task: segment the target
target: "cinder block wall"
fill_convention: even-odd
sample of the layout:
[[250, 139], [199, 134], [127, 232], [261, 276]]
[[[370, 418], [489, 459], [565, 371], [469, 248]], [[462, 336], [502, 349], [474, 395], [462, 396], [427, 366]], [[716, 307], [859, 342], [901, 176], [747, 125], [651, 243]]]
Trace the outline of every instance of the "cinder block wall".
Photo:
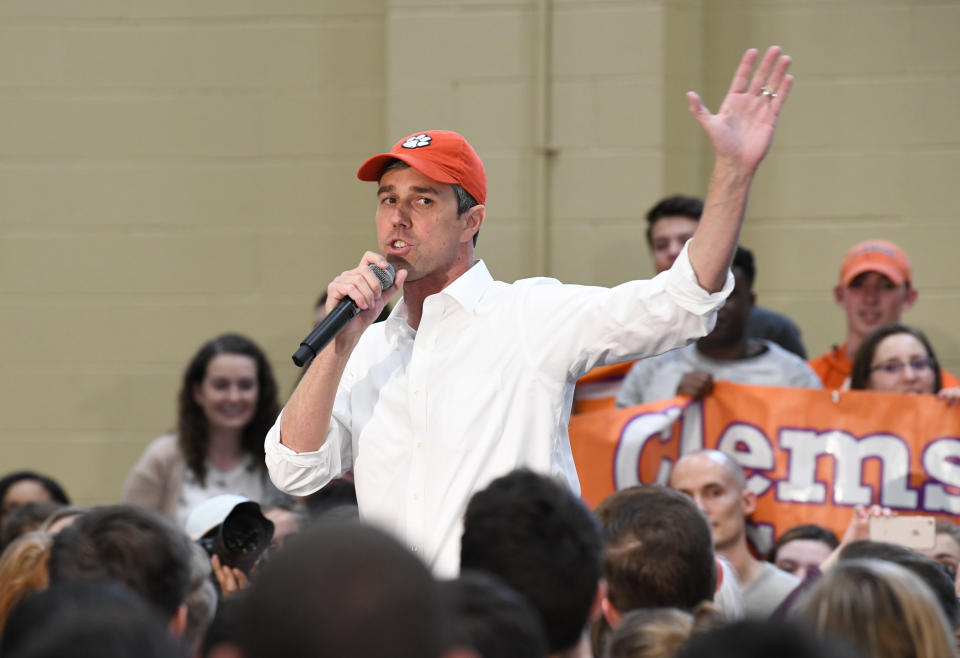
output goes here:
[[921, 302], [906, 318], [926, 329], [953, 370], [960, 370], [958, 287], [947, 251], [959, 235], [951, 188], [960, 164], [958, 101], [960, 3], [911, 1], [708, 0], [462, 0], [304, 0], [119, 3], [114, 0], [19, 2], [0, 5], [0, 311], [4, 320], [0, 348], [0, 471], [26, 466], [53, 474], [82, 503], [115, 501], [126, 471], [150, 439], [173, 426], [174, 399], [183, 367], [200, 343], [225, 329], [245, 332], [268, 349], [285, 395], [297, 375], [288, 357], [310, 324], [310, 305], [329, 280], [374, 245], [372, 187], [352, 178], [359, 162], [413, 130], [443, 126], [466, 133], [487, 163], [490, 183], [488, 220], [478, 250], [501, 279], [547, 274], [572, 282], [609, 284], [650, 273], [641, 215], [664, 193], [704, 191], [712, 159], [682, 93], [695, 88], [715, 110], [743, 48], [778, 42], [794, 55], [799, 82], [783, 118], [780, 133], [755, 186], [743, 242], [759, 255], [761, 302], [795, 316], [813, 354], [842, 338], [842, 319], [829, 300], [840, 256], [853, 241], [878, 235], [900, 241], [913, 257]]

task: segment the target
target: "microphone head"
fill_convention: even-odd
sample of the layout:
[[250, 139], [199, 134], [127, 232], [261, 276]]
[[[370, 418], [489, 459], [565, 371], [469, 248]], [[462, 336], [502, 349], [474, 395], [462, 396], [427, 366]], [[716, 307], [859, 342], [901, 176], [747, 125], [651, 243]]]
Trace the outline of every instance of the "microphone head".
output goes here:
[[395, 269], [389, 262], [386, 268], [381, 268], [374, 264], [368, 265], [378, 279], [381, 285], [382, 290], [385, 290], [389, 288], [393, 285], [395, 278]]

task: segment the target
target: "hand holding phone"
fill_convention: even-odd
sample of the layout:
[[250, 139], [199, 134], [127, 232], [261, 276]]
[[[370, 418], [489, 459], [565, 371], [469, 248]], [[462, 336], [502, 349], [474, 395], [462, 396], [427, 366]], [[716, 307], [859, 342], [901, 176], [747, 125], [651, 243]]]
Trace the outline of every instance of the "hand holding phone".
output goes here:
[[936, 521], [933, 516], [908, 516], [872, 517], [869, 522], [869, 539], [873, 541], [887, 542], [902, 545], [915, 550], [928, 550], [933, 548], [935, 544], [936, 528]]

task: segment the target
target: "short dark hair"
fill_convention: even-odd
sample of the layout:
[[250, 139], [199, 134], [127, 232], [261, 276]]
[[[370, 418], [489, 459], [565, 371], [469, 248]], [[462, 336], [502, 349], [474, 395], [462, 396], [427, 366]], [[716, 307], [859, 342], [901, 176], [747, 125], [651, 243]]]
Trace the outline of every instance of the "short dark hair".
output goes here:
[[841, 549], [838, 555], [838, 561], [842, 562], [861, 559], [872, 559], [895, 563], [910, 571], [927, 585], [933, 593], [942, 611], [952, 627], [956, 626], [960, 609], [953, 583], [944, 568], [934, 560], [916, 551], [901, 545], [867, 540], [860, 540], [848, 544]]
[[652, 247], [652, 227], [660, 218], [671, 216], [687, 217], [698, 222], [702, 215], [704, 205], [702, 200], [696, 197], [681, 195], [677, 194], [663, 198], [652, 207], [646, 214], [647, 227], [646, 234], [648, 244]]
[[814, 524], [802, 524], [790, 528], [780, 535], [767, 553], [765, 560], [772, 563], [776, 561], [777, 554], [782, 546], [792, 541], [799, 540], [810, 540], [822, 542], [833, 550], [839, 545], [839, 541], [835, 533], [825, 527]]
[[24, 599], [11, 610], [0, 638], [0, 656], [125, 656], [134, 655], [152, 658], [168, 655], [167, 650], [175, 645], [166, 628], [167, 619], [163, 619], [154, 608], [148, 605], [139, 594], [126, 585], [115, 581], [84, 580], [55, 584]]
[[115, 580], [130, 586], [167, 619], [171, 618], [187, 597], [190, 581], [191, 546], [186, 534], [157, 512], [128, 505], [98, 507], [80, 516], [54, 538], [49, 565], [51, 583], [55, 584], [77, 580]]
[[942, 387], [942, 377], [937, 357], [932, 345], [923, 332], [918, 329], [902, 323], [893, 323], [882, 326], [870, 333], [863, 341], [855, 353], [851, 370], [850, 383], [851, 390], [868, 390], [873, 358], [879, 343], [887, 337], [898, 334], [908, 334], [914, 337], [923, 344], [933, 364], [934, 386], [933, 394], [939, 392]]
[[290, 538], [284, 546], [258, 573], [239, 612], [240, 646], [246, 658], [327, 656], [331, 658], [377, 658], [388, 655], [392, 658], [436, 658], [442, 654], [442, 635], [445, 619], [436, 583], [426, 566], [396, 539], [377, 528], [354, 521], [350, 522], [320, 522]]
[[461, 546], [461, 568], [484, 571], [492, 574], [524, 596], [537, 611], [545, 629], [551, 654], [569, 648], [579, 641], [587, 624], [599, 583], [602, 545], [597, 521], [577, 496], [566, 486], [546, 476], [524, 469], [519, 469], [495, 480], [485, 489], [474, 494], [466, 508]]
[[741, 246], [737, 246], [732, 262], [731, 268], [740, 268], [747, 280], [750, 289], [752, 290], [756, 275], [756, 269], [754, 256], [753, 252], [746, 248]]
[[18, 482], [25, 480], [30, 480], [37, 481], [49, 494], [52, 500], [66, 505], [70, 505], [70, 500], [66, 493], [59, 483], [47, 476], [28, 470], [20, 470], [5, 475], [0, 481], [0, 503], [1, 505], [6, 496], [9, 489]]
[[483, 658], [545, 658], [548, 654], [547, 640], [536, 612], [525, 598], [490, 574], [466, 570], [458, 579], [440, 582], [440, 592], [445, 608], [453, 613], [448, 623], [448, 647], [471, 647], [477, 650]]
[[602, 525], [605, 544], [604, 555], [604, 574], [608, 587], [607, 598], [619, 612], [648, 607], [674, 607], [691, 612], [701, 601], [712, 600], [717, 582], [716, 564], [709, 525], [704, 515], [690, 498], [676, 490], [654, 485], [630, 487], [613, 493], [600, 503], [595, 512]]
[[275, 422], [280, 410], [276, 383], [271, 366], [263, 350], [249, 338], [235, 333], [224, 333], [206, 342], [192, 358], [184, 372], [178, 398], [178, 423], [177, 430], [178, 442], [187, 464], [202, 486], [205, 482], [207, 452], [209, 437], [205, 413], [195, 399], [194, 388], [204, 380], [210, 360], [221, 354], [236, 354], [251, 357], [256, 364], [258, 387], [258, 399], [253, 419], [243, 428], [242, 449], [251, 459], [251, 470], [258, 469], [265, 473], [264, 438]]
[[[473, 207], [479, 205], [475, 198], [459, 184], [451, 184], [457, 200], [457, 212], [458, 216], [463, 214]], [[388, 171], [410, 168], [409, 164], [401, 160], [395, 158], [386, 162], [380, 172], [380, 178]], [[479, 229], [473, 236], [473, 245], [476, 246], [479, 233]]]

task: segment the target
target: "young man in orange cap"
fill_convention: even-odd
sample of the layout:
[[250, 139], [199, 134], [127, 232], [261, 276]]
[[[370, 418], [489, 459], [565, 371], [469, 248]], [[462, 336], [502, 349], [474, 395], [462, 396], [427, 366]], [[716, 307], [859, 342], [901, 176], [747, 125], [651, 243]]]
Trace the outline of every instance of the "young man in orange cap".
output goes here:
[[[671, 269], [650, 281], [632, 281], [610, 289], [564, 285], [549, 279], [529, 279], [510, 284], [495, 281], [482, 261], [474, 259], [474, 242], [485, 219], [486, 178], [482, 162], [463, 136], [447, 131], [423, 131], [400, 140], [389, 152], [373, 156], [358, 169], [359, 179], [378, 182], [376, 224], [380, 252], [366, 251], [357, 267], [338, 276], [328, 287], [328, 311], [349, 296], [362, 311], [316, 357], [265, 440], [266, 458], [273, 482], [290, 494], [307, 495], [352, 466], [361, 516], [393, 531], [441, 576], [457, 572], [463, 509], [472, 494], [518, 466], [552, 475], [580, 492], [567, 432], [573, 388], [578, 377], [594, 366], [663, 352], [711, 331], [718, 308], [734, 286], [728, 269], [738, 239], [751, 181], [772, 140], [777, 118], [792, 84], [788, 59], [774, 46], [760, 59], [756, 49], [745, 53], [718, 114], [711, 114], [693, 91], [688, 94], [689, 108], [711, 141], [717, 159], [702, 218], [693, 239]], [[387, 267], [388, 263], [397, 268], [395, 283], [384, 291], [369, 266]], [[403, 296], [385, 322], [372, 324], [384, 305], [402, 288]]]
[[[900, 247], [889, 241], [873, 239], [856, 244], [847, 251], [841, 264], [839, 284], [834, 288], [835, 302], [845, 311], [847, 330], [844, 344], [833, 346], [830, 351], [810, 361], [810, 365], [828, 389], [841, 389], [847, 387], [854, 356], [861, 343], [872, 332], [882, 326], [899, 321], [903, 312], [911, 308], [917, 300], [917, 291], [912, 285], [912, 268], [908, 257]], [[952, 375], [945, 373], [944, 387], [960, 385]]]

